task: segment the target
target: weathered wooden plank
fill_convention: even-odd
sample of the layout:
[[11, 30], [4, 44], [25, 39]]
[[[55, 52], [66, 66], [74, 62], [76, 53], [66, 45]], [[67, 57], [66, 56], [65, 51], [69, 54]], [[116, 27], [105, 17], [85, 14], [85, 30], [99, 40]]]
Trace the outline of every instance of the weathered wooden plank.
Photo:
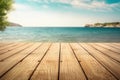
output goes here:
[[[43, 44], [40, 48], [40, 43], [31, 43], [28, 44], [28, 48], [26, 45], [26, 47], [22, 46], [23, 43], [12, 43], [15, 45], [11, 46], [10, 46], [6, 44], [6, 48], [5, 46], [1, 47], [0, 48], [4, 48], [0, 51], [4, 51], [3, 52], [11, 49], [11, 51], [5, 52], [6, 56], [8, 53], [9, 57], [0, 62], [0, 80], [26, 80], [30, 79], [37, 80], [35, 79], [45, 80], [43, 79], [50, 80], [55, 80], [59, 78], [59, 80], [78, 80], [91, 79], [96, 80], [94, 79], [102, 80], [106, 80], [106, 78], [109, 80], [109, 79], [114, 80], [116, 77], [116, 79], [120, 79], [120, 72], [119, 67], [120, 69], [120, 63], [113, 59], [111, 59], [116, 57], [115, 56], [115, 54], [119, 54], [120, 53], [114, 53], [111, 51], [109, 51], [109, 48], [106, 47], [105, 49], [97, 48], [100, 50], [95, 49], [97, 45], [94, 46], [94, 44], [82, 44], [82, 46], [77, 45], [73, 43], [71, 43], [73, 49], [72, 51], [70, 47], [68, 44], [64, 43], [63, 42], [61, 47], [58, 46], [59, 43], [54, 43], [51, 47], [50, 49], [49, 49], [44, 46], [48, 44], [47, 43]], [[110, 47], [112, 51], [112, 49], [113, 47], [108, 46], [111, 45], [110, 43], [100, 43], [101, 45], [105, 45]], [[119, 47], [118, 43], [113, 43], [112, 42], [112, 46], [116, 47], [116, 45], [119, 49]], [[58, 62], [59, 52], [61, 56], [59, 63], [60, 61], [60, 67], [58, 63]], [[20, 48], [21, 48], [21, 47], [25, 47], [16, 53], [14, 52]], [[44, 49], [48, 49], [47, 52], [49, 53], [47, 53], [43, 51], [47, 51]], [[109, 57], [111, 54], [114, 55], [114, 57], [113, 56]], [[103, 52], [106, 53], [107, 55], [103, 54]], [[106, 52], [106, 49], [107, 49], [109, 52]], [[63, 49], [61, 49], [59, 50], [58, 47]], [[16, 48], [18, 46], [19, 44], [19, 48]], [[103, 51], [102, 53], [101, 50]], [[55, 66], [53, 65], [56, 64]], [[59, 76], [57, 75], [60, 74]], [[13, 48], [14, 46], [14, 50]], [[77, 60], [76, 58], [77, 56]]]
[[54, 43], [49, 50], [41, 62], [38, 66], [31, 79], [32, 80], [58, 80], [58, 67], [59, 53], [59, 44], [58, 43]]
[[81, 46], [87, 51], [88, 51], [91, 56], [92, 56], [102, 65], [113, 75], [115, 76], [113, 77], [117, 77], [115, 78], [120, 79], [120, 63], [116, 62], [118, 61], [113, 60], [107, 56], [102, 53], [91, 46], [83, 43], [80, 43]]
[[16, 54], [25, 49], [29, 47], [31, 44], [27, 44], [21, 47], [19, 47], [15, 49], [5, 53], [0, 55], [0, 61], [1, 61]]
[[97, 45], [109, 50], [109, 51], [119, 53], [120, 55], [120, 49], [117, 49], [112, 47], [108, 45], [105, 45], [105, 43], [97, 43]]
[[8, 45], [13, 44], [11, 43], [0, 43], [0, 48], [5, 46]]
[[106, 55], [111, 58], [119, 62], [120, 62], [120, 54], [118, 53], [113, 52], [108, 49], [105, 48], [97, 45], [94, 43], [92, 44], [91, 42], [91, 46], [92, 46], [96, 49], [101, 52], [105, 55]]
[[[0, 77], [2, 77], [6, 72], [10, 70], [14, 67], [19, 63], [23, 61], [21, 60], [23, 60], [33, 52], [39, 45], [38, 44], [35, 44], [31, 46], [30, 44], [30, 47], [27, 48], [15, 55], [9, 58], [8, 58], [2, 62], [0, 62], [1, 69], [0, 70]], [[32, 44], [34, 43], [29, 43]]]
[[115, 45], [120, 46], [120, 43], [112, 43]]
[[12, 50], [16, 48], [20, 47], [26, 43], [20, 43], [14, 46], [9, 47], [0, 51], [0, 55], [4, 53]]
[[17, 45], [19, 43], [14, 43], [12, 44], [1, 47], [0, 46], [0, 50], [3, 50], [10, 47]]
[[28, 80], [31, 74], [34, 70], [34, 69], [37, 65], [39, 62], [38, 62], [42, 57], [48, 48], [50, 44], [48, 43], [49, 44], [44, 44], [44, 45], [38, 48], [33, 52], [32, 53], [32, 54], [25, 58], [22, 62], [17, 65], [5, 75], [0, 79], [2, 80], [6, 80], [4, 79], [9, 80]]
[[61, 56], [60, 71], [60, 76], [59, 80], [86, 80], [86, 78], [77, 60], [75, 57], [73, 52], [68, 44], [62, 43], [61, 46]]
[[96, 59], [94, 59], [91, 55], [90, 56], [88, 52], [84, 50], [81, 46], [75, 43], [71, 43], [71, 46], [76, 55], [77, 59], [78, 57], [79, 62], [82, 66], [88, 78], [88, 80], [116, 80], [116, 78], [104, 68], [101, 64], [96, 61]]
[[[107, 43], [104, 45], [107, 45], [113, 48], [120, 50], [120, 46], [116, 45], [113, 43]], [[118, 44], [119, 44], [119, 43], [118, 42]]]

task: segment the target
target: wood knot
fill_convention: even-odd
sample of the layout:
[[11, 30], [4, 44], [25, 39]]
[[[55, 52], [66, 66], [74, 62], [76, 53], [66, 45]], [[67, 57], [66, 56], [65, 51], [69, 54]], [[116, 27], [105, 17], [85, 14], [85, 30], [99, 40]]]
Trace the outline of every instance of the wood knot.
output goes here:
[[64, 61], [59, 61], [62, 62]]
[[82, 62], [80, 60], [77, 62]]
[[40, 60], [37, 61], [40, 62]]
[[0, 62], [3, 62], [5, 60], [0, 60]]

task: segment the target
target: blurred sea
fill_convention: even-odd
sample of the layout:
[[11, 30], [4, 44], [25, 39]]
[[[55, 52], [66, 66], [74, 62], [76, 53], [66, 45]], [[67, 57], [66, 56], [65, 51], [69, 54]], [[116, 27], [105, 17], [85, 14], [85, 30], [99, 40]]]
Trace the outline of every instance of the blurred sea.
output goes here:
[[120, 42], [120, 28], [91, 28], [75, 27], [7, 27], [5, 31], [0, 31], [0, 42]]

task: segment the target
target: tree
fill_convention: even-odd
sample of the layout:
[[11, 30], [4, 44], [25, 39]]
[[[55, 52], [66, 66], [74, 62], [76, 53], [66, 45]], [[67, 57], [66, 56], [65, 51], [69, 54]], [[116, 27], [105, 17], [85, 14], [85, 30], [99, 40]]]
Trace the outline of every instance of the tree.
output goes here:
[[7, 20], [7, 15], [12, 9], [13, 0], [0, 0], [0, 30], [4, 30], [6, 27], [6, 26], [10, 25], [9, 24]]

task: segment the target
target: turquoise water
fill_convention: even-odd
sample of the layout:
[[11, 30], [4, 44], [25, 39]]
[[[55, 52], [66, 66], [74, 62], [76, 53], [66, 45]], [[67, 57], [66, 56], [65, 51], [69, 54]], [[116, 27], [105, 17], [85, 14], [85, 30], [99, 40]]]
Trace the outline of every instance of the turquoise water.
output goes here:
[[47, 27], [43, 28], [42, 26], [42, 28], [38, 27], [9, 27], [4, 31], [0, 32], [0, 42], [32, 42], [30, 41], [39, 42], [120, 42], [120, 28], [83, 28], [77, 27], [71, 28], [63, 27], [64, 28], [57, 27], [59, 28], [55, 27]]

